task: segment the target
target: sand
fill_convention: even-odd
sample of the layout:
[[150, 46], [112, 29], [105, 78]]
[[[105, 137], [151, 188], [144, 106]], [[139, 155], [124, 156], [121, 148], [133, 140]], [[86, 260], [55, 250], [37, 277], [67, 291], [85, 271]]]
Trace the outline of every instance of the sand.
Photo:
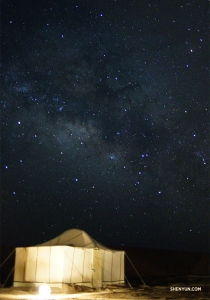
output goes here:
[[[53, 292], [47, 297], [44, 299], [88, 299], [86, 300], [97, 299], [103, 300], [110, 299], [145, 299], [155, 299], [159, 300], [170, 299], [210, 299], [210, 283], [209, 276], [201, 276], [190, 275], [186, 276], [176, 276], [160, 278], [156, 278], [156, 281], [150, 283], [150, 285], [139, 285], [135, 287], [130, 287], [125, 285], [117, 286], [110, 286], [104, 287], [98, 290], [80, 286], [70, 286], [71, 293], [66, 294], [57, 292], [58, 293]], [[0, 300], [17, 299], [21, 300], [26, 299], [36, 299], [43, 300], [35, 289], [31, 290], [11, 287], [9, 288], [0, 288]], [[197, 288], [199, 291], [188, 291], [193, 288]]]

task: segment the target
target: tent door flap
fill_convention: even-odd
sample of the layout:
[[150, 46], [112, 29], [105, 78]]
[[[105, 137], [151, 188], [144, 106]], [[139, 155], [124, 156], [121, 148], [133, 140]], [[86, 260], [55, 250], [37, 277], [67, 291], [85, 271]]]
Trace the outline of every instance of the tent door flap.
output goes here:
[[99, 249], [93, 249], [92, 256], [92, 287], [97, 288], [102, 287], [102, 251]]

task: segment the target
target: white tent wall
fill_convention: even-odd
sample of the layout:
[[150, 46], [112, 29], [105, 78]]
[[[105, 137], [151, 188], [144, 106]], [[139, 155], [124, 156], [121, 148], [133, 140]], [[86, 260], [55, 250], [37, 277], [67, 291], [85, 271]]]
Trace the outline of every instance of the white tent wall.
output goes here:
[[80, 284], [95, 287], [99, 287], [103, 285], [117, 283], [124, 283], [124, 251], [118, 251], [116, 252], [107, 250], [99, 249], [82, 248], [65, 246], [42, 246], [38, 247], [16, 248], [16, 253], [14, 279], [13, 286], [38, 286], [42, 283], [47, 283], [53, 286], [62, 288], [63, 284]]
[[[65, 254], [64, 256], [63, 246], [58, 246], [60, 247], [48, 247], [46, 248], [50, 248], [50, 262], [49, 271], [50, 277], [49, 279], [51, 283], [60, 282], [62, 282], [63, 278], [63, 272], [65, 264], [64, 265], [64, 260]], [[41, 248], [40, 246], [39, 248]]]
[[15, 264], [14, 281], [13, 286], [40, 286], [40, 283], [48, 282], [49, 284], [52, 283], [56, 286], [60, 287], [59, 283], [63, 283], [63, 255], [64, 257], [62, 246], [56, 247], [34, 247], [20, 248], [16, 248], [16, 255]]
[[84, 231], [76, 229], [70, 229], [54, 239], [39, 245], [25, 248], [16, 248], [16, 254], [13, 286], [40, 286], [41, 283], [47, 283], [52, 286], [62, 288], [67, 284], [77, 284], [95, 287], [101, 287], [102, 285], [111, 284], [124, 283], [124, 251], [115, 251], [107, 248], [93, 239]]
[[25, 281], [25, 270], [26, 252], [26, 248], [22, 248], [18, 247], [20, 248], [16, 248], [15, 261], [14, 276], [14, 280], [13, 285], [16, 286], [21, 286], [21, 283]]
[[26, 248], [26, 259], [27, 257], [25, 264], [25, 281], [34, 282], [36, 282], [37, 263], [37, 262], [39, 259], [37, 251], [38, 252], [37, 246], [33, 248]]
[[16, 248], [15, 270], [14, 277], [14, 286], [38, 286], [42, 283], [46, 283], [62, 288], [62, 284], [69, 283], [85, 284], [91, 286], [92, 286], [92, 271], [91, 262], [93, 249], [76, 248], [65, 246], [46, 246], [38, 247]]
[[62, 247], [27, 247], [26, 250], [26, 257], [25, 280], [27, 282], [46, 282], [51, 283], [62, 282], [63, 276], [63, 254]]
[[104, 285], [107, 284], [120, 283], [124, 283], [124, 251], [118, 251], [110, 252], [112, 251], [100, 250], [103, 251], [103, 275], [102, 280]]
[[[119, 282], [123, 280], [124, 282], [124, 255], [122, 255], [122, 252], [113, 252], [112, 265], [112, 273], [111, 282], [115, 282], [115, 281]], [[122, 271], [123, 269], [123, 273]]]
[[91, 286], [92, 271], [91, 267], [92, 249], [78, 248], [73, 247], [63, 246], [64, 252], [64, 267], [63, 278], [63, 282], [68, 283], [74, 283], [87, 285]]
[[103, 251], [103, 282], [107, 282], [107, 283], [111, 282], [112, 268], [112, 259], [113, 253], [109, 251]]

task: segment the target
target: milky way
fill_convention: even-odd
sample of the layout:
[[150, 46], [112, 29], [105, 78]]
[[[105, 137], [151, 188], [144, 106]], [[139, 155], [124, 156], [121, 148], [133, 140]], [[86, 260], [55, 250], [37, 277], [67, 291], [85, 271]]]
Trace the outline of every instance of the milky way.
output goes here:
[[96, 5], [89, 1], [68, 1], [48, 3], [17, 1], [2, 2], [2, 95], [1, 100], [2, 146], [1, 150], [2, 160], [2, 240], [3, 244], [22, 245], [35, 244], [51, 238], [70, 228], [78, 227], [86, 231], [96, 239], [109, 246], [126, 246], [203, 251], [208, 249], [209, 144], [208, 135], [209, 120], [208, 111], [208, 4], [203, 1], [174, 1], [170, 6], [158, 1], [98, 1]]

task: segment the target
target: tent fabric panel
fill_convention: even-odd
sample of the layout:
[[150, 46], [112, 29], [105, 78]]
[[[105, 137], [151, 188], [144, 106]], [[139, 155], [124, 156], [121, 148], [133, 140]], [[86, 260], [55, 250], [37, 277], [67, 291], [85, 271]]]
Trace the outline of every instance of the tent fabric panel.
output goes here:
[[26, 272], [25, 277], [25, 281], [40, 282], [49, 282], [47, 283], [56, 282], [62, 282], [63, 274], [62, 275], [63, 269], [63, 251], [62, 246], [58, 247], [52, 247], [30, 247], [26, 248], [27, 250]]
[[49, 270], [50, 278], [49, 282], [52, 283], [62, 282], [63, 280], [63, 274], [64, 256], [64, 247], [62, 246], [58, 246], [54, 247], [49, 247], [50, 249], [50, 263]]
[[79, 248], [67, 247], [69, 246], [64, 246], [64, 282], [67, 283], [76, 283], [75, 280], [75, 274], [79, 283], [91, 283], [91, 273], [92, 275], [91, 265], [92, 249]]
[[63, 276], [63, 281], [66, 283], [71, 283], [72, 274], [72, 270], [74, 262], [73, 263], [74, 257], [75, 248], [66, 246], [63, 246], [64, 256]]
[[24, 281], [25, 275], [25, 269], [26, 253], [26, 249], [21, 247], [20, 248], [16, 248], [15, 261], [14, 278], [14, 282], [19, 281]]
[[80, 248], [74, 248], [74, 253], [72, 262], [71, 275], [71, 283], [81, 283], [82, 281], [83, 270], [84, 254], [84, 250]]
[[39, 282], [50, 282], [50, 247], [37, 247], [37, 260], [36, 277], [36, 281]]
[[104, 251], [103, 258], [103, 265], [102, 280], [106, 282], [107, 281], [111, 281], [112, 264], [112, 261], [113, 253], [109, 251]]
[[91, 283], [92, 272], [91, 261], [92, 257], [92, 253], [93, 249], [87, 249], [83, 248], [84, 253], [83, 268], [83, 276], [82, 281], [83, 283], [87, 283], [89, 282]]
[[37, 247], [27, 247], [26, 250], [26, 262], [25, 275], [25, 279], [24, 281], [34, 282], [36, 281], [36, 277], [37, 259]]
[[123, 263], [122, 259], [121, 252], [115, 252], [113, 253], [112, 268], [112, 275], [111, 280], [114, 281], [122, 280], [125, 278], [122, 278], [122, 274], [121, 270], [123, 267]]

